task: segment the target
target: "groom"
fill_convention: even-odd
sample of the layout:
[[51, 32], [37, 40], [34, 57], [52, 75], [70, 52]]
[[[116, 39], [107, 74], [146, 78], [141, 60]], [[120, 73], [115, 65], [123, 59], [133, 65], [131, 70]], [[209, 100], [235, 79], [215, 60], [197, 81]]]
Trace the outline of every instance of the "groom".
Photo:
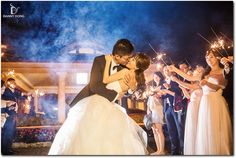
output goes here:
[[[97, 94], [106, 98], [110, 101], [114, 101], [118, 98], [124, 94], [118, 94], [116, 91], [112, 90], [106, 88], [106, 84], [103, 83], [103, 75], [105, 67], [106, 62], [105, 57], [105, 55], [102, 55], [95, 58], [92, 66], [90, 80], [88, 84], [84, 87], [74, 99], [69, 106], [72, 107], [79, 101], [84, 98], [90, 96], [94, 94]], [[113, 47], [112, 56], [112, 61], [110, 65], [110, 72], [108, 73], [112, 74], [122, 69], [122, 66], [125, 66], [129, 61], [133, 54], [134, 48], [130, 41], [127, 39], [121, 39], [117, 41]], [[131, 86], [129, 87], [132, 87], [134, 83], [135, 84], [132, 80], [126, 79], [126, 84]]]

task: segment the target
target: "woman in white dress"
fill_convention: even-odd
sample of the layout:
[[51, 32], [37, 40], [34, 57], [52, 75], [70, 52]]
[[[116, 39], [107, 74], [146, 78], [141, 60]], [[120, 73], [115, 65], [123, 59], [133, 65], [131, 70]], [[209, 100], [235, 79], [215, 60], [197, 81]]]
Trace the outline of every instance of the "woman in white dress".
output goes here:
[[[105, 98], [96, 94], [85, 98], [80, 101], [74, 106], [70, 110], [67, 118], [57, 133], [49, 152], [48, 155], [143, 155], [147, 154], [146, 146], [147, 144], [147, 136], [145, 131], [127, 115], [126, 111], [119, 105], [111, 102]], [[150, 59], [147, 55], [139, 53], [126, 65], [131, 70], [124, 69], [110, 76], [108, 75], [109, 65], [111, 59], [110, 55], [106, 55], [106, 66], [104, 72], [104, 83], [108, 83], [107, 88], [117, 91], [118, 93], [127, 91], [129, 87], [123, 83], [123, 79], [126, 74], [129, 73], [132, 79], [137, 80], [137, 89], [143, 86], [145, 82], [143, 71], [149, 67], [150, 63]]]
[[232, 134], [231, 120], [230, 119], [228, 105], [226, 101], [222, 95], [222, 92], [226, 85], [226, 81], [224, 75], [224, 70], [220, 66], [219, 62], [220, 58], [220, 54], [215, 51], [208, 51], [206, 54], [206, 62], [210, 67], [210, 71], [205, 75], [205, 79], [200, 82], [201, 87], [202, 85], [203, 93], [202, 98], [200, 103], [198, 121], [198, 125], [196, 141], [196, 155], [228, 155], [232, 154], [232, 143], [233, 139]]
[[153, 83], [154, 83], [150, 88], [152, 95], [151, 94], [148, 98], [147, 105], [147, 114], [152, 113], [152, 120], [153, 124], [152, 128], [156, 144], [157, 150], [156, 152], [152, 153], [152, 155], [163, 155], [164, 153], [164, 145], [165, 141], [163, 132], [162, 127], [164, 123], [163, 105], [161, 95], [159, 92], [163, 83], [164, 83], [164, 78], [161, 72], [160, 71], [153, 73]]
[[[202, 90], [200, 86], [199, 85], [199, 81], [200, 81], [202, 77], [204, 72], [204, 68], [201, 66], [197, 66], [193, 72], [192, 76], [186, 74], [181, 71], [175, 67], [170, 65], [170, 69], [178, 74], [187, 80], [193, 81], [191, 82], [193, 83], [188, 83], [181, 81], [175, 77], [171, 77], [171, 79], [179, 84], [183, 92], [188, 99], [190, 98], [190, 102], [188, 104], [185, 126], [184, 145], [184, 155], [195, 155], [196, 135], [199, 110], [200, 101], [202, 96]], [[195, 81], [192, 80], [197, 80]], [[190, 96], [189, 94], [190, 91]]]

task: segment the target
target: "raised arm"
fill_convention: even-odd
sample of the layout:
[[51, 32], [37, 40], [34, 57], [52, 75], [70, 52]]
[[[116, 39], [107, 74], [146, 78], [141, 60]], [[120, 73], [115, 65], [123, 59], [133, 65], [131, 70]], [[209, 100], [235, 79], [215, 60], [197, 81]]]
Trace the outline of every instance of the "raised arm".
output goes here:
[[103, 82], [103, 83], [107, 84], [113, 82], [113, 81], [117, 81], [124, 78], [124, 75], [130, 71], [127, 69], [122, 69], [121, 71], [117, 72], [116, 73], [111, 75], [107, 77], [104, 77]]
[[125, 74], [126, 73], [130, 70], [126, 69], [123, 69], [120, 71], [113, 74], [109, 76], [109, 69], [112, 58], [110, 55], [106, 55], [105, 58], [106, 59], [106, 63], [103, 77], [103, 83], [107, 84], [113, 82], [113, 81], [117, 81], [123, 78]]
[[99, 57], [101, 58], [95, 58], [93, 64], [91, 71], [90, 81], [89, 86], [90, 90], [94, 93], [102, 96], [106, 98], [110, 101], [113, 101], [117, 95], [117, 93], [116, 91], [107, 89], [105, 84], [103, 82], [103, 76], [105, 65], [105, 58], [103, 57]]
[[220, 84], [216, 84], [209, 82], [205, 79], [204, 79], [200, 81], [200, 86], [204, 86], [205, 85], [212, 89], [216, 90], [216, 91], [220, 89], [224, 89], [227, 83], [226, 80], [222, 83]]
[[188, 89], [195, 89], [199, 88], [199, 86], [195, 84], [191, 84], [181, 81], [174, 76], [173, 77], [172, 75], [171, 80], [177, 83], [181, 86]]
[[169, 71], [173, 71], [177, 73], [179, 75], [185, 79], [189, 81], [199, 81], [202, 79], [200, 77], [192, 76], [189, 75], [183, 72], [177, 68], [173, 65], [169, 65], [171, 66], [168, 66]]
[[184, 95], [187, 99], [190, 99], [190, 94], [188, 90], [187, 92], [187, 89], [181, 86], [179, 86], [182, 91]]

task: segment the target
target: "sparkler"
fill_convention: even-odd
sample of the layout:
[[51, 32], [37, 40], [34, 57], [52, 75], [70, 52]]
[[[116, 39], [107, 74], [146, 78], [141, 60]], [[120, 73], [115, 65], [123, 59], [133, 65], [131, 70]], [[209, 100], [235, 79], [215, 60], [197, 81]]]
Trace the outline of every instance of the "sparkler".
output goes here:
[[227, 55], [228, 57], [229, 55], [225, 48], [224, 47], [224, 40], [219, 38], [211, 26], [211, 29], [215, 35], [218, 40], [216, 43], [218, 42], [218, 45], [215, 45], [219, 47], [219, 48], [223, 48], [223, 51], [224, 49]]
[[196, 34], [199, 35], [201, 37], [211, 45], [213, 44], [199, 33]]
[[219, 33], [227, 39], [233, 44], [233, 41], [226, 36], [226, 35], [221, 32]]
[[8, 70], [8, 72], [6, 74], [7, 77], [14, 77], [15, 75], [15, 71], [13, 70]]
[[162, 68], [162, 67], [161, 63], [157, 63], [156, 66], [156, 68], [159, 72]]
[[187, 59], [185, 59], [185, 60], [191, 70], [192, 67], [190, 63], [189, 63]]
[[167, 66], [166, 62], [163, 60], [163, 56], [167, 54], [162, 53], [164, 54], [160, 53], [157, 53], [150, 43], [149, 44], [149, 45], [154, 52], [156, 53], [157, 57], [155, 57], [159, 60], [162, 60], [165, 65]]
[[[216, 47], [216, 45], [214, 45], [208, 40], [199, 33], [196, 33], [211, 45], [211, 46]], [[217, 48], [216, 51], [223, 57], [224, 57], [218, 50]]]

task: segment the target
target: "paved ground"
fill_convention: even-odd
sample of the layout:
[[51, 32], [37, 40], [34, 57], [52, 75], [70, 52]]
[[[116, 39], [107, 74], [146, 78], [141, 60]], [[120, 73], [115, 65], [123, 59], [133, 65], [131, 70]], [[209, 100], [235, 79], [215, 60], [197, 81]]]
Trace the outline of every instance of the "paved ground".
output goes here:
[[[13, 155], [22, 156], [27, 156], [25, 155], [30, 156], [46, 156], [48, 154], [49, 148], [50, 147], [31, 147], [29, 148], [15, 148], [14, 151], [15, 154]], [[153, 152], [155, 151], [151, 149], [148, 150], [151, 150]]]
[[[26, 147], [22, 148], [24, 147], [19, 147], [19, 146], [14, 148], [14, 155], [19, 156], [45, 156], [47, 155], [50, 148], [49, 146], [45, 147], [40, 147], [40, 145], [38, 145], [38, 148], [35, 144], [34, 146]], [[156, 147], [155, 148], [155, 143], [153, 139], [149, 139], [148, 146], [148, 148], [147, 148], [150, 153], [153, 153], [154, 152]]]
[[22, 156], [26, 155], [29, 156], [46, 156], [48, 154], [49, 148], [50, 147], [31, 147], [27, 148], [15, 148], [14, 150], [15, 154], [13, 155]]

